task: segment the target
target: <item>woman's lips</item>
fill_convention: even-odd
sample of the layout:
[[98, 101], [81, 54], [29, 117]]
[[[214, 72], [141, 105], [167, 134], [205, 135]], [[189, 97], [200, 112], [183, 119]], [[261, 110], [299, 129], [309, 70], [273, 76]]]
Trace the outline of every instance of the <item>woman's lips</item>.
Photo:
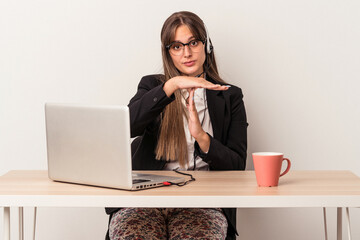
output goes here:
[[189, 62], [184, 62], [183, 64], [188, 67], [190, 67], [194, 65], [195, 63], [195, 61], [187, 61]]

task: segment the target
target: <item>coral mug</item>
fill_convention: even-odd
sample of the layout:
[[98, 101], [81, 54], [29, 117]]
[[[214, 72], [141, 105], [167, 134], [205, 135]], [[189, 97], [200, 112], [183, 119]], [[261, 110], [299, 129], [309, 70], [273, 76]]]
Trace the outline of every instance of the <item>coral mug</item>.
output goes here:
[[[267, 187], [278, 186], [279, 178], [284, 175], [290, 170], [291, 164], [290, 160], [287, 158], [283, 158], [284, 154], [283, 153], [267, 152], [258, 152], [252, 154], [257, 182], [259, 187]], [[287, 168], [281, 174], [281, 169], [283, 161], [287, 161]]]

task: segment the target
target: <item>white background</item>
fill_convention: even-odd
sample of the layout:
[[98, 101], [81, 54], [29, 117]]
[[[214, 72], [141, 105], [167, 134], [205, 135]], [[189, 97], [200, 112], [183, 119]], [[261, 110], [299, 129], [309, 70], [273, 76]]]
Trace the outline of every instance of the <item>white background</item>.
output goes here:
[[[165, 1], [76, 0], [72, 1], [38, 0], [0, 0], [0, 175], [12, 169], [47, 169], [44, 117], [44, 102], [66, 102], [104, 104], [126, 104], [135, 93], [140, 78], [145, 74], [161, 73], [160, 32], [163, 22], [171, 13], [181, 10], [189, 10], [198, 14], [207, 25], [214, 47], [221, 75], [225, 80], [242, 88], [248, 116], [249, 152], [247, 169], [252, 169], [251, 151], [280, 151], [292, 160], [292, 170], [345, 169], [360, 175], [360, 106], [359, 82], [360, 78], [360, 2], [356, 0], [291, 0], [205, 1]], [[265, 239], [323, 239], [322, 209], [238, 209], [238, 230], [242, 239], [256, 240]], [[102, 209], [39, 208], [37, 239], [44, 240], [103, 239], [107, 225], [107, 217]], [[329, 209], [329, 229], [330, 239], [335, 239], [335, 209]], [[360, 209], [351, 209], [352, 225], [360, 224]], [[31, 208], [25, 210], [27, 226], [31, 225]], [[360, 229], [353, 228], [354, 239], [360, 239]], [[31, 230], [27, 227], [25, 236], [31, 236]]]

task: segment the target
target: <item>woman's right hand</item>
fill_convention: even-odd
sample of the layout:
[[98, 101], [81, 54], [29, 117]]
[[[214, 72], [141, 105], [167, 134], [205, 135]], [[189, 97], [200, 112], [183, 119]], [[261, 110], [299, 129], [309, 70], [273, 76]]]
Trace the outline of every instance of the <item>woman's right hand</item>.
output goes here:
[[170, 79], [165, 83], [163, 88], [167, 96], [170, 97], [176, 90], [180, 89], [203, 88], [211, 90], [228, 90], [229, 86], [222, 86], [218, 84], [214, 84], [208, 81], [203, 78], [195, 77], [181, 76], [177, 76], [175, 77]]

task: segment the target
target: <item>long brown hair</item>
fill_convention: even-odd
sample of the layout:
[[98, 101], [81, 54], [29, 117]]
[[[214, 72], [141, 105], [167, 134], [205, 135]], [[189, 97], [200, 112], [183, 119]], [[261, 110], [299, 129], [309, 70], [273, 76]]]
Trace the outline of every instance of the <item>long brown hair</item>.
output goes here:
[[[159, 137], [156, 152], [156, 159], [171, 160], [178, 160], [181, 167], [184, 167], [187, 162], [188, 164], [187, 144], [184, 129], [183, 117], [185, 114], [185, 107], [182, 103], [180, 90], [176, 90], [174, 94], [176, 99], [165, 108], [162, 114], [162, 119]], [[190, 30], [195, 38], [207, 42], [204, 44], [210, 44], [207, 40], [207, 34], [205, 26], [202, 20], [195, 14], [191, 12], [183, 11], [172, 14], [164, 23], [161, 32], [162, 52], [162, 56], [164, 72], [164, 82], [176, 76], [182, 75], [182, 73], [176, 68], [168, 51], [165, 47], [173, 41], [174, 41], [176, 31], [179, 26], [186, 25]], [[214, 51], [212, 50], [210, 54], [206, 52], [206, 45], [205, 48], [206, 59], [203, 67], [206, 72], [207, 76], [217, 83], [225, 83], [219, 76], [215, 59]]]

